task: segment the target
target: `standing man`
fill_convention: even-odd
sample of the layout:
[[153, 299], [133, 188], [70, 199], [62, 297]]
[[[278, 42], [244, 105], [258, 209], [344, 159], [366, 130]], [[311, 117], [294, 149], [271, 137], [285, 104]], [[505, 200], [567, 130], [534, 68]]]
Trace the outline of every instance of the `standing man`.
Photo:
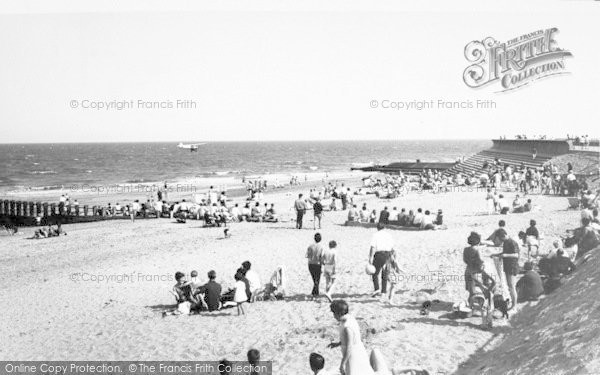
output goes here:
[[341, 200], [342, 204], [342, 210], [344, 210], [344, 212], [347, 208], [348, 200], [348, 195], [346, 189], [344, 188], [344, 184], [342, 184], [342, 187], [340, 195]]
[[[387, 281], [387, 270], [382, 270], [388, 259], [392, 250], [394, 249], [393, 240], [390, 234], [386, 231], [383, 223], [377, 223], [377, 232], [373, 235], [370, 248], [369, 257], [369, 264], [372, 264], [376, 270], [372, 277], [374, 288], [374, 292], [371, 296], [378, 296], [386, 293]], [[381, 289], [380, 289], [378, 280], [380, 271], [382, 282]]]
[[313, 299], [319, 296], [319, 286], [321, 275], [321, 267], [323, 252], [323, 248], [320, 243], [322, 239], [320, 233], [316, 233], [314, 236], [315, 243], [309, 246], [306, 253], [306, 257], [308, 260], [308, 268], [312, 278], [313, 282], [313, 288], [311, 294]]
[[306, 210], [306, 204], [304, 200], [302, 199], [303, 195], [304, 194], [299, 194], [299, 198], [295, 201], [294, 206], [295, 209], [297, 214], [296, 221], [296, 228], [298, 229], [302, 229], [302, 223], [304, 214]]

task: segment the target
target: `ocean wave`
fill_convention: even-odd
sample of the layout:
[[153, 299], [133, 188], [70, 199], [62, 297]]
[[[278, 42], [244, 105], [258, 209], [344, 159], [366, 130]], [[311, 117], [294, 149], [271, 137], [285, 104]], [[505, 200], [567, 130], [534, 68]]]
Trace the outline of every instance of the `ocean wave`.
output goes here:
[[49, 170], [45, 171], [31, 171], [27, 173], [34, 174], [57, 174], [57, 172], [52, 170]]

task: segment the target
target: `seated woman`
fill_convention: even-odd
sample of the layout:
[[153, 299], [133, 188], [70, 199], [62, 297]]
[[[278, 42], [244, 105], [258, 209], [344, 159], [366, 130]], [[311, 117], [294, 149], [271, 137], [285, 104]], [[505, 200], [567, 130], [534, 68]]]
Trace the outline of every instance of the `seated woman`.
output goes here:
[[439, 209], [437, 213], [436, 220], [435, 219], [434, 224], [439, 226], [443, 225], [443, 213], [441, 209]]
[[193, 311], [199, 309], [202, 303], [194, 295], [194, 291], [190, 282], [186, 278], [184, 273], [180, 272], [176, 272], [175, 277], [176, 283], [170, 292], [176, 298], [177, 308], [174, 310], [162, 312], [163, 317], [170, 315], [188, 315]]
[[432, 216], [430, 215], [430, 211], [426, 210], [421, 222], [420, 229], [423, 230], [431, 230], [435, 229]]
[[274, 204], [271, 204], [270, 208], [266, 210], [266, 215], [265, 213], [264, 221], [269, 222], [276, 222], [278, 221], [278, 217], [274, 208]]
[[542, 280], [539, 274], [533, 270], [533, 264], [530, 262], [525, 262], [524, 267], [525, 273], [521, 279], [516, 283], [517, 295], [517, 302], [522, 303], [522, 302], [533, 301], [538, 300], [539, 297], [544, 291]]
[[366, 206], [365, 204], [359, 212], [359, 221], [364, 223], [368, 222], [369, 214], [367, 210]]
[[251, 216], [251, 212], [250, 208], [249, 203], [246, 203], [244, 207], [241, 210], [241, 220], [249, 220], [247, 219]]
[[512, 207], [513, 213], [520, 213], [524, 212], [524, 207], [519, 195], [517, 194], [512, 204]]
[[259, 222], [262, 221], [263, 217], [261, 209], [260, 204], [259, 202], [255, 202], [257, 203], [252, 207], [250, 215], [251, 216], [246, 219], [249, 221], [255, 222]]

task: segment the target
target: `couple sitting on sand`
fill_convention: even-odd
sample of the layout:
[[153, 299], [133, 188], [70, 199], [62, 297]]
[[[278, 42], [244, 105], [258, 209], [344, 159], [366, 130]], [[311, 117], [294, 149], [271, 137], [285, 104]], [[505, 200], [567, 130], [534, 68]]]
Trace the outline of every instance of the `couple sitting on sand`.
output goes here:
[[269, 207], [267, 203], [264, 203], [264, 209], [257, 201], [250, 211], [250, 215], [246, 217], [246, 221], [253, 222], [277, 222], [278, 218], [273, 204]]
[[180, 272], [175, 272], [175, 278], [177, 282], [173, 287], [171, 293], [175, 296], [178, 308], [170, 312], [163, 312], [163, 317], [169, 315], [187, 315], [194, 312], [207, 311], [214, 311], [221, 308], [221, 285], [216, 282], [216, 272], [212, 270], [208, 272], [209, 281], [205, 285], [200, 285], [194, 281], [197, 277], [197, 271], [192, 271], [191, 276], [192, 280], [188, 281], [184, 273]]

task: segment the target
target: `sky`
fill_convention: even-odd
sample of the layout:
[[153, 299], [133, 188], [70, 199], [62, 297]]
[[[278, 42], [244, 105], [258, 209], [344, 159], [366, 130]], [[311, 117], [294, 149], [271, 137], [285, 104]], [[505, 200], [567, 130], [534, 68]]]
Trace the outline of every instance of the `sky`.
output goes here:
[[[184, 141], [423, 139], [483, 139], [520, 134], [564, 137], [568, 134], [597, 134], [600, 107], [597, 102], [600, 85], [600, 26], [600, 1], [533, 1], [491, 3], [465, 1], [393, 2], [324, 1], [232, 2], [144, 1], [103, 2], [91, 1], [4, 1], [0, 7], [0, 143], [61, 142]], [[539, 80], [517, 90], [502, 93], [498, 84], [476, 89], [466, 86], [462, 73], [469, 64], [464, 55], [466, 44], [491, 36], [503, 42], [536, 30], [557, 27], [557, 46], [572, 52], [573, 57], [565, 60], [567, 74]], [[404, 108], [412, 102], [432, 102], [431, 108]], [[477, 109], [478, 100], [490, 106]]]

